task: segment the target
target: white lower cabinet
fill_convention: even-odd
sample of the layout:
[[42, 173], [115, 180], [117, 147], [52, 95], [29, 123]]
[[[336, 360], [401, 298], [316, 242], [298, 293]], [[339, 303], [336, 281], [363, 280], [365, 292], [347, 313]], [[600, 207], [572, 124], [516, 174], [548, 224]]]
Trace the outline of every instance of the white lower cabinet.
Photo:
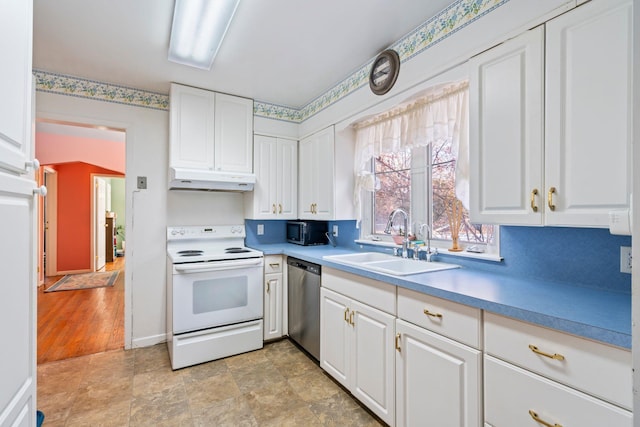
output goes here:
[[394, 316], [323, 287], [321, 291], [321, 345], [320, 364], [322, 368], [350, 391], [358, 399], [387, 424], [394, 425], [395, 412], [394, 407], [395, 386], [394, 381]]
[[280, 338], [285, 335], [283, 328], [284, 299], [283, 292], [284, 287], [283, 272], [283, 258], [279, 255], [270, 255], [265, 257], [264, 292], [264, 340], [268, 340]]
[[623, 427], [632, 426], [631, 402], [632, 398], [632, 384], [631, 355], [629, 351], [524, 322], [485, 312], [484, 325], [485, 338], [484, 379], [485, 422], [494, 427], [511, 426], [610, 426]]

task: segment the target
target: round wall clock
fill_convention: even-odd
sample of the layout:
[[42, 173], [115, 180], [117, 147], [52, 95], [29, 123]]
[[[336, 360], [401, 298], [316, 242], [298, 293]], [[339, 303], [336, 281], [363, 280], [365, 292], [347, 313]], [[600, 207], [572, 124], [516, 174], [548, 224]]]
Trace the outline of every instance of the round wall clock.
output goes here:
[[387, 93], [392, 88], [395, 83], [399, 73], [400, 61], [398, 53], [392, 49], [388, 49], [379, 54], [377, 58], [374, 60], [369, 77], [369, 85], [373, 93], [377, 95], [382, 95]]

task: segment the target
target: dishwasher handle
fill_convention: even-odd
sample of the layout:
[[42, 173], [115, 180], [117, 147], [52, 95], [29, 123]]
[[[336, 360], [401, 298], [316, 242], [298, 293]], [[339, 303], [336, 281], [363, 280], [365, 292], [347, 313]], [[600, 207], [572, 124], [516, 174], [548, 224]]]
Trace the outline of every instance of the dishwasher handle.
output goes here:
[[316, 275], [321, 275], [321, 266], [317, 264], [312, 263], [302, 260], [294, 258], [289, 257], [287, 260], [287, 264], [291, 267], [297, 268]]

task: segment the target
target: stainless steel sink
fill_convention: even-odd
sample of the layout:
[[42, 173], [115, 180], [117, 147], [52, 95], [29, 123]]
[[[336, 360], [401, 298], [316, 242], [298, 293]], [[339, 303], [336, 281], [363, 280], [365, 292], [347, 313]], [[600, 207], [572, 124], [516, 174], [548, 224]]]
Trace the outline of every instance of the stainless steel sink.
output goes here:
[[368, 270], [393, 275], [402, 276], [443, 270], [459, 268], [458, 265], [440, 262], [427, 262], [410, 259], [400, 258], [391, 255], [375, 252], [365, 252], [361, 253], [324, 256], [323, 258], [327, 260]]

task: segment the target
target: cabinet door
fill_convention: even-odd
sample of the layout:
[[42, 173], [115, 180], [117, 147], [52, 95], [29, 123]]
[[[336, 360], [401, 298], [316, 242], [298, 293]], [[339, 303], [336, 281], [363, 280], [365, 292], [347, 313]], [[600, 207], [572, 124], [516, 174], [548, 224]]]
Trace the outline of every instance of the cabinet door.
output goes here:
[[277, 139], [277, 186], [277, 201], [278, 217], [282, 219], [296, 219], [298, 216], [297, 206], [298, 184], [298, 145], [297, 141], [282, 139]]
[[396, 323], [396, 332], [399, 336], [399, 349], [396, 353], [396, 425], [408, 427], [425, 425], [427, 419], [428, 425], [439, 426], [476, 427], [482, 424], [481, 409], [481, 352], [439, 335], [398, 319]]
[[313, 137], [309, 137], [300, 141], [299, 146], [299, 161], [298, 190], [299, 194], [298, 199], [298, 217], [301, 219], [314, 219], [313, 210], [313, 206], [317, 192], [317, 183], [315, 182], [317, 163], [317, 156], [314, 162], [314, 155], [316, 155], [316, 146]]
[[321, 336], [320, 343], [320, 366], [330, 375], [342, 385], [349, 388], [350, 350], [348, 345], [352, 332], [353, 327], [349, 321], [350, 312], [349, 305], [350, 300], [346, 297], [325, 288], [321, 288], [321, 325], [320, 332]]
[[299, 197], [298, 216], [302, 219], [329, 220], [333, 218], [334, 186], [334, 128], [331, 126], [315, 134], [300, 141], [299, 148]]
[[281, 272], [276, 274], [266, 274], [264, 288], [265, 292], [264, 297], [264, 339], [268, 340], [282, 337], [282, 322], [283, 306], [282, 308], [283, 297], [282, 293], [283, 287], [283, 277]]
[[315, 143], [314, 160], [316, 164], [315, 175], [316, 184], [315, 209], [314, 219], [323, 220], [329, 220], [333, 219], [334, 196], [334, 128], [332, 126], [317, 134]]
[[470, 211], [471, 221], [480, 223], [541, 225], [543, 216], [542, 198], [543, 154], [543, 54], [544, 32], [542, 27], [538, 27], [487, 51], [469, 60], [470, 74], [470, 167], [471, 172]]
[[215, 93], [200, 89], [175, 84], [171, 84], [170, 93], [170, 166], [214, 170], [214, 129]]
[[253, 169], [252, 161], [253, 157], [253, 100], [224, 94], [215, 93], [215, 170], [252, 173]]
[[621, 209], [629, 206], [631, 162], [632, 110], [632, 2], [628, 0], [592, 1], [547, 23], [546, 48], [547, 55], [546, 116], [546, 148], [545, 152], [546, 178], [545, 196], [555, 187], [551, 203], [556, 209], [546, 211], [546, 224], [608, 227], [608, 212], [613, 209]]
[[395, 317], [366, 305], [352, 300], [351, 309], [353, 313], [353, 339], [349, 342], [352, 346], [351, 391], [353, 395], [361, 401], [379, 417], [389, 425], [393, 425], [395, 421], [395, 375], [394, 324]]
[[249, 193], [247, 197], [252, 197], [253, 211], [251, 214], [253, 219], [275, 219], [277, 215], [277, 205], [276, 207], [277, 196], [278, 168], [274, 166], [278, 160], [278, 147], [276, 138], [260, 135], [254, 135], [254, 142], [255, 146], [254, 153], [254, 160], [256, 179], [253, 194]]

